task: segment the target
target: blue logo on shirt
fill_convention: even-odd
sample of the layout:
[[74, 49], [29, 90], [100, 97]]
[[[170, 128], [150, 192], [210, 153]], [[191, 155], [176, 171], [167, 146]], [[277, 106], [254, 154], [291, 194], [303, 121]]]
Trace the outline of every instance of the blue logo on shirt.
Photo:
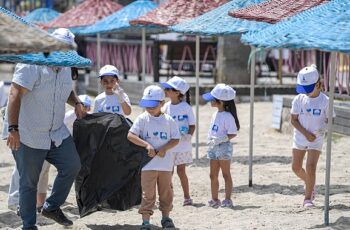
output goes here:
[[181, 121], [188, 119], [188, 115], [178, 115], [178, 120]]
[[167, 140], [167, 133], [165, 132], [160, 132], [160, 138], [164, 140]]
[[212, 128], [212, 130], [217, 132], [219, 128], [217, 124], [216, 126], [215, 123]]
[[160, 133], [157, 132], [153, 132], [153, 135], [156, 136]]
[[112, 112], [119, 112], [120, 110], [119, 106], [112, 106]]
[[313, 115], [318, 116], [322, 115], [321, 114], [321, 109], [313, 109]]
[[312, 111], [312, 109], [306, 109], [306, 110], [308, 113]]

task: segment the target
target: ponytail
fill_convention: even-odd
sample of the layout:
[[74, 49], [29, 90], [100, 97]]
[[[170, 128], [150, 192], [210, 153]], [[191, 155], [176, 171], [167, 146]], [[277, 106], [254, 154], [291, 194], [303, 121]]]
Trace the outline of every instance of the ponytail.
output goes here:
[[179, 96], [179, 101], [184, 101], [184, 97], [185, 99], [187, 104], [188, 103], [190, 106], [191, 104], [190, 90], [188, 90], [185, 95], [184, 95], [180, 93]]
[[224, 103], [224, 110], [231, 113], [233, 116], [234, 117], [237, 129], [238, 130], [240, 129], [240, 125], [239, 120], [237, 115], [237, 111], [236, 106], [234, 100], [229, 100], [231, 101], [223, 101]]

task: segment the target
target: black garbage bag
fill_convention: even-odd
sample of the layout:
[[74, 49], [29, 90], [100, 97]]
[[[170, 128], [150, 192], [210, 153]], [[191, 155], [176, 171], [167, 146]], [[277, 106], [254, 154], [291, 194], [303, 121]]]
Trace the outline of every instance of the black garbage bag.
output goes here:
[[135, 205], [140, 204], [141, 200], [141, 184], [140, 169], [152, 159], [147, 156], [147, 151], [143, 148], [133, 144], [127, 140], [127, 135], [132, 123], [122, 116], [108, 113], [97, 113], [95, 114], [88, 114], [84, 119], [76, 120], [73, 126], [73, 135], [77, 150], [80, 156], [81, 162], [81, 170], [76, 178], [75, 185], [76, 197], [80, 215], [82, 217], [92, 212], [97, 210], [97, 207], [104, 207], [119, 210], [125, 210], [130, 208]]

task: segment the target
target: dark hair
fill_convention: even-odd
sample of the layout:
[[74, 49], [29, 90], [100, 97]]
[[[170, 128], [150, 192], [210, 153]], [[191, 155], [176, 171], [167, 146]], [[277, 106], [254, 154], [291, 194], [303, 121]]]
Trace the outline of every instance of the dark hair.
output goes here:
[[[229, 100], [231, 101], [222, 101], [224, 104], [224, 110], [231, 113], [233, 116], [234, 117], [237, 129], [238, 130], [240, 129], [240, 125], [239, 120], [237, 115], [237, 111], [236, 107], [235, 102], [234, 100]], [[217, 99], [216, 99], [216, 101], [221, 101]]]
[[184, 97], [186, 98], [186, 102], [190, 105], [191, 105], [191, 102], [190, 91], [188, 90], [185, 95], [180, 93], [178, 99], [180, 100], [178, 101], [183, 101]]

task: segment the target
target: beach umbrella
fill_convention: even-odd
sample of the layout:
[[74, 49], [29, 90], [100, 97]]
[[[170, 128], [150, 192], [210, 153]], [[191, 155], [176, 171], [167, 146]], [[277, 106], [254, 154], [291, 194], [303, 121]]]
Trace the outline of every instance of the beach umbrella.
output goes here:
[[[83, 30], [79, 31], [78, 34], [83, 35], [91, 35], [103, 33], [125, 33], [142, 34], [142, 63], [143, 89], [145, 85], [145, 46], [146, 28], [142, 28], [138, 26], [131, 25], [130, 21], [139, 17], [149, 12], [157, 7], [158, 5], [152, 1], [148, 0], [138, 0], [133, 2], [126, 6], [121, 10], [109, 16], [104, 19], [99, 21], [93, 25], [88, 27]], [[162, 30], [161, 28], [149, 26], [146, 31], [153, 33], [158, 32]], [[99, 60], [100, 54], [100, 50], [98, 47], [97, 55]], [[97, 36], [98, 44], [101, 37]]]
[[[269, 25], [267, 23], [251, 21], [233, 18], [228, 15], [228, 11], [235, 9], [239, 9], [255, 4], [263, 2], [265, 0], [241, 0], [237, 1], [231, 1], [217, 8], [194, 19], [171, 27], [172, 31], [189, 34], [200, 35], [220, 36], [239, 35], [248, 31], [253, 31], [262, 29]], [[255, 73], [255, 48], [251, 46], [252, 50], [251, 60], [250, 93], [250, 113], [249, 158], [249, 186], [252, 186], [252, 174], [253, 140], [254, 103]], [[196, 147], [196, 153], [198, 158], [198, 147]]]
[[29, 54], [17, 55], [0, 55], [0, 60], [5, 61], [17, 63], [21, 63], [39, 65], [51, 66], [68, 67], [77, 67], [82, 68], [91, 66], [91, 60], [83, 57], [79, 55], [76, 51], [70, 50], [72, 51], [56, 51], [52, 52], [47, 55], [45, 55], [42, 53]]
[[91, 25], [104, 18], [114, 13], [122, 8], [122, 6], [110, 0], [87, 0], [75, 7], [74, 7], [48, 23], [44, 24], [44, 27], [49, 29], [56, 28], [67, 28], [71, 30], [75, 35], [80, 30], [87, 26]]
[[[334, 0], [306, 11], [279, 23], [271, 26], [261, 31], [254, 33], [248, 33], [242, 37], [242, 41], [246, 43], [264, 47], [281, 47], [311, 49], [320, 49], [326, 51], [332, 51], [331, 56], [329, 87], [329, 116], [333, 114], [334, 94], [335, 78], [336, 72], [335, 68], [336, 62], [336, 51], [349, 53], [350, 31], [350, 1]], [[330, 180], [331, 158], [331, 146], [332, 140], [333, 120], [329, 118], [328, 123], [326, 161], [325, 198], [324, 221], [325, 225], [329, 225], [329, 190]], [[271, 38], [269, 43], [267, 39]]]
[[298, 13], [314, 7], [323, 3], [328, 2], [328, 0], [307, 0], [309, 1], [301, 0], [293, 0], [293, 3], [289, 0], [272, 0], [247, 7], [242, 9], [229, 11], [229, 15], [233, 17], [238, 18], [263, 22], [272, 23], [276, 23], [282, 20], [290, 17]]
[[39, 25], [47, 23], [51, 21], [60, 15], [61, 14], [52, 9], [48, 8], [39, 8], [34, 10], [24, 17], [24, 19], [31, 23]]
[[[197, 17], [226, 3], [226, 0], [205, 0], [201, 1], [191, 0], [168, 0], [157, 8], [150, 12], [130, 22], [130, 23], [134, 25], [147, 26], [158, 26], [167, 27], [184, 22]], [[196, 159], [198, 159], [199, 151], [198, 147], [199, 139], [199, 63], [199, 59], [200, 41], [199, 36], [196, 36], [196, 66], [195, 68], [196, 72], [195, 76], [196, 76], [196, 127]], [[141, 55], [144, 59], [145, 54]]]
[[28, 22], [22, 18], [7, 10], [1, 7], [0, 8], [0, 55], [5, 54], [35, 53], [36, 52], [49, 52], [57, 50], [66, 50], [75, 49], [77, 45], [73, 44], [73, 45], [59, 40], [55, 38], [46, 32], [36, 27]]

